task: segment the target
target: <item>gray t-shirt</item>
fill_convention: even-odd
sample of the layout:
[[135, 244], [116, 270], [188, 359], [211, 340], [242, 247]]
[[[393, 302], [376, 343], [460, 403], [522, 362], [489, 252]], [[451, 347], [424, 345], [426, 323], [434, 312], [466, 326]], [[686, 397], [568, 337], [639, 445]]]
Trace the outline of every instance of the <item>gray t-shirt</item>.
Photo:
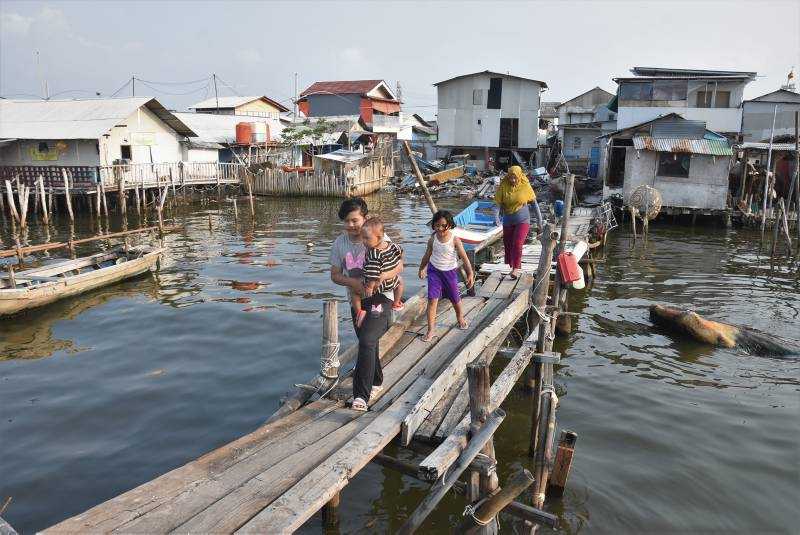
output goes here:
[[[366, 248], [362, 242], [353, 242], [346, 233], [342, 233], [334, 242], [331, 248], [330, 257], [330, 262], [331, 266], [341, 268], [343, 275], [350, 277], [363, 277], [363, 268], [366, 256]], [[382, 292], [391, 300], [395, 299], [392, 291]], [[349, 300], [351, 290], [347, 287], [347, 295]], [[388, 235], [384, 235], [387, 241], [391, 241]]]

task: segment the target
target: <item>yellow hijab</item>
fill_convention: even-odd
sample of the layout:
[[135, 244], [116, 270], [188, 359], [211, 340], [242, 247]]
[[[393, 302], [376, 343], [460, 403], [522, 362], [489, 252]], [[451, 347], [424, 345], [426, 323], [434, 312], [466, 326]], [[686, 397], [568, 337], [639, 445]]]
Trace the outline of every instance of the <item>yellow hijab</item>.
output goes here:
[[[516, 212], [525, 205], [535, 200], [536, 197], [527, 177], [522, 170], [520, 166], [511, 166], [498, 187], [495, 196], [495, 202], [501, 209], [504, 214], [512, 214]], [[511, 184], [510, 176], [516, 177], [517, 181], [516, 185]]]

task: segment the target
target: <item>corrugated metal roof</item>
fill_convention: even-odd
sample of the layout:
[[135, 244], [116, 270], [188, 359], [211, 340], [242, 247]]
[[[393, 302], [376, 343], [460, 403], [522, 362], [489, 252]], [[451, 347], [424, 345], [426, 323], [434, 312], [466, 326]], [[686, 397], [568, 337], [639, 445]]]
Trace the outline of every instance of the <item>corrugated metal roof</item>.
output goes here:
[[667, 76], [671, 77], [676, 76], [744, 76], [755, 78], [757, 72], [743, 71], [715, 70], [699, 69], [672, 68], [657, 67], [636, 66], [631, 69], [631, 73], [638, 76]]
[[[737, 148], [744, 149], [769, 150], [769, 142], [745, 142], [737, 144]], [[773, 151], [795, 151], [796, 147], [794, 143], [773, 143], [772, 147]]]
[[279, 138], [284, 126], [279, 120], [267, 118], [203, 113], [177, 112], [175, 116], [190, 127], [197, 135], [199, 141], [214, 143], [230, 144], [236, 142], [236, 124], [244, 122], [252, 122], [267, 123], [270, 133], [270, 137], [274, 140]]
[[141, 107], [146, 107], [172, 128], [179, 134], [185, 136], [196, 136], [193, 131], [152, 97], [133, 97], [116, 99], [56, 100], [14, 100], [0, 99], [0, 138], [37, 139], [97, 139], [129, 117]]
[[535, 79], [502, 73], [486, 70], [485, 71], [477, 72], [453, 77], [433, 84], [435, 86], [436, 86], [455, 80], [474, 76], [487, 74], [492, 76], [499, 77], [509, 78], [534, 82], [544, 88], [548, 87], [546, 83]]
[[[263, 95], [258, 95], [254, 96], [227, 96], [218, 98], [218, 104], [219, 108], [234, 108], [254, 101], [263, 99], [270, 103], [281, 111], [287, 112], [289, 109], [275, 100]], [[213, 109], [217, 108], [217, 98], [213, 97], [191, 105], [189, 109]]]
[[694, 139], [676, 138], [654, 138], [647, 136], [638, 136], [633, 138], [634, 147], [639, 150], [646, 150], [658, 152], [663, 152], [686, 153], [719, 156], [731, 156], [733, 153], [727, 141], [723, 140]]
[[706, 122], [701, 120], [689, 120], [678, 117], [674, 117], [653, 123], [651, 131], [652, 137], [657, 138], [680, 139], [703, 139], [706, 131]]
[[359, 152], [355, 152], [342, 149], [317, 156], [316, 157], [324, 159], [332, 160], [344, 163], [351, 163], [356, 162], [368, 157], [370, 155]]

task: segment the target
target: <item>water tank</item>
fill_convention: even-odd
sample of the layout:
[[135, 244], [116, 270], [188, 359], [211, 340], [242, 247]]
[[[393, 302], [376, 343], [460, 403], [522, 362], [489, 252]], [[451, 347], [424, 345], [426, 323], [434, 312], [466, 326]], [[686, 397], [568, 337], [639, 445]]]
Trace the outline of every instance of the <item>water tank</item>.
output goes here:
[[252, 142], [253, 134], [253, 123], [247, 122], [241, 122], [236, 125], [236, 144], [249, 144]]
[[252, 123], [253, 129], [253, 134], [252, 141], [255, 143], [264, 143], [269, 141], [269, 128], [266, 122], [256, 122]]

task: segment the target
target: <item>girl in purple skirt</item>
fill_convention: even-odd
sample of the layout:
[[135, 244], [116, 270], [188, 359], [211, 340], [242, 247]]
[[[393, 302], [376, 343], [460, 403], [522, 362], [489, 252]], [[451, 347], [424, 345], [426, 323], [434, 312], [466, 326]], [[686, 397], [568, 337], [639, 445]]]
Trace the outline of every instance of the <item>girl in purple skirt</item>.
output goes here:
[[427, 335], [422, 339], [427, 342], [432, 340], [434, 334], [438, 301], [443, 296], [450, 300], [456, 313], [459, 328], [466, 329], [468, 325], [463, 313], [460, 293], [458, 287], [458, 259], [460, 258], [466, 271], [467, 281], [467, 288], [471, 288], [474, 283], [474, 275], [472, 267], [460, 240], [452, 231], [455, 225], [452, 213], [445, 210], [440, 210], [434, 214], [431, 223], [434, 232], [428, 242], [426, 251], [421, 261], [419, 271], [419, 278], [425, 278], [427, 271], [428, 293], [427, 318], [428, 322]]

